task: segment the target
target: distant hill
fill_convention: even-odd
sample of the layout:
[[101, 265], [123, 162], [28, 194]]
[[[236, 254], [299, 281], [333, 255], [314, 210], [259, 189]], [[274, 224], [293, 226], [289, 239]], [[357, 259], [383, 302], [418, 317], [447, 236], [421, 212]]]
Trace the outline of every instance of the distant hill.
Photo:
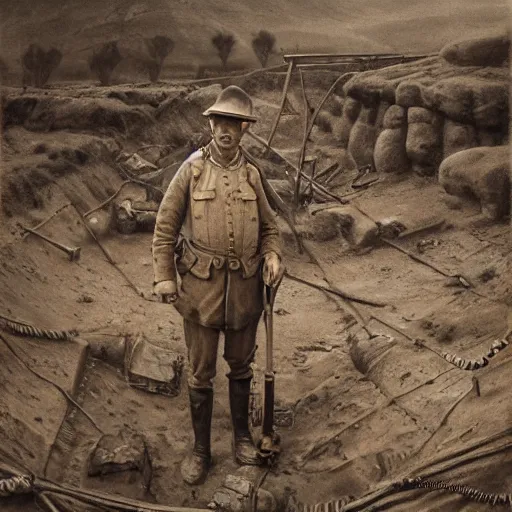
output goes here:
[[[84, 68], [92, 47], [114, 39], [122, 39], [128, 44], [132, 38], [149, 37], [159, 34], [168, 36], [176, 41], [176, 47], [167, 62], [167, 66], [191, 67], [218, 65], [220, 61], [210, 43], [211, 36], [219, 29], [233, 32], [237, 40], [230, 62], [232, 66], [259, 66], [250, 46], [252, 34], [265, 27], [277, 36], [277, 49], [303, 52], [312, 51], [367, 52], [385, 51], [410, 52], [436, 52], [448, 41], [504, 31], [508, 22], [508, 2], [503, 0], [387, 0], [244, 0], [236, 3], [228, 0], [145, 0], [139, 1], [115, 0], [4, 0], [0, 3], [0, 27], [2, 42], [0, 55], [10, 67], [18, 67], [20, 54], [32, 42], [58, 47], [65, 55], [61, 68]], [[272, 57], [269, 64], [281, 62], [277, 55]]]

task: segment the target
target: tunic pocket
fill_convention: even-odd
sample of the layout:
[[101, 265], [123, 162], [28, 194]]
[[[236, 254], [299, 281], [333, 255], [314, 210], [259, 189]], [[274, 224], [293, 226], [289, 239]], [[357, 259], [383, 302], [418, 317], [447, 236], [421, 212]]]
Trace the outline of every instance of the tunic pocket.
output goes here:
[[192, 198], [197, 201], [199, 201], [215, 199], [216, 195], [216, 191], [214, 190], [194, 190], [192, 194]]
[[208, 228], [208, 211], [211, 205], [211, 201], [215, 200], [216, 192], [213, 188], [212, 190], [195, 190], [192, 192], [191, 209], [193, 238], [206, 246], [210, 244]]

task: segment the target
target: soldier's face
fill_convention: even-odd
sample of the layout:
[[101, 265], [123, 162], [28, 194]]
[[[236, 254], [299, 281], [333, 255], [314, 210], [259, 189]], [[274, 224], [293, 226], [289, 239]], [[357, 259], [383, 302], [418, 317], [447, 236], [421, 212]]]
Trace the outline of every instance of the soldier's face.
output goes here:
[[210, 120], [210, 124], [214, 140], [218, 147], [227, 151], [237, 148], [246, 129], [247, 129], [248, 123], [238, 119], [234, 118], [219, 116], [211, 116]]

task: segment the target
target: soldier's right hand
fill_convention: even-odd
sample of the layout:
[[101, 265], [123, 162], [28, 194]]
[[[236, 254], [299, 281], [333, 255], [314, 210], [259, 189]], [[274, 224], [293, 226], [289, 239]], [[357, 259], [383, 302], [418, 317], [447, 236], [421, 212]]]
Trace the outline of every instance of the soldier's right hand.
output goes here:
[[177, 285], [175, 281], [170, 280], [166, 280], [157, 283], [154, 287], [154, 293], [159, 296], [161, 301], [164, 303], [172, 303], [176, 301], [178, 297], [177, 289]]

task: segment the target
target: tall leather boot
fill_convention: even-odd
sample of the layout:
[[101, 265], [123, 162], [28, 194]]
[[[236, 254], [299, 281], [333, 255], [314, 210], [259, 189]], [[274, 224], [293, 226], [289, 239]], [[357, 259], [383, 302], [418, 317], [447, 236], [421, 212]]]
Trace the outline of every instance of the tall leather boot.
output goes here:
[[242, 465], [262, 465], [264, 462], [255, 447], [248, 425], [250, 388], [252, 378], [240, 380], [229, 380], [229, 390], [230, 404], [234, 435], [234, 457], [236, 462]]
[[185, 459], [182, 463], [181, 468], [182, 476], [185, 482], [191, 485], [197, 485], [203, 483], [207, 476], [211, 463], [210, 439], [213, 404], [213, 389], [197, 389], [189, 388], [189, 393], [192, 422], [195, 440], [193, 450]]

